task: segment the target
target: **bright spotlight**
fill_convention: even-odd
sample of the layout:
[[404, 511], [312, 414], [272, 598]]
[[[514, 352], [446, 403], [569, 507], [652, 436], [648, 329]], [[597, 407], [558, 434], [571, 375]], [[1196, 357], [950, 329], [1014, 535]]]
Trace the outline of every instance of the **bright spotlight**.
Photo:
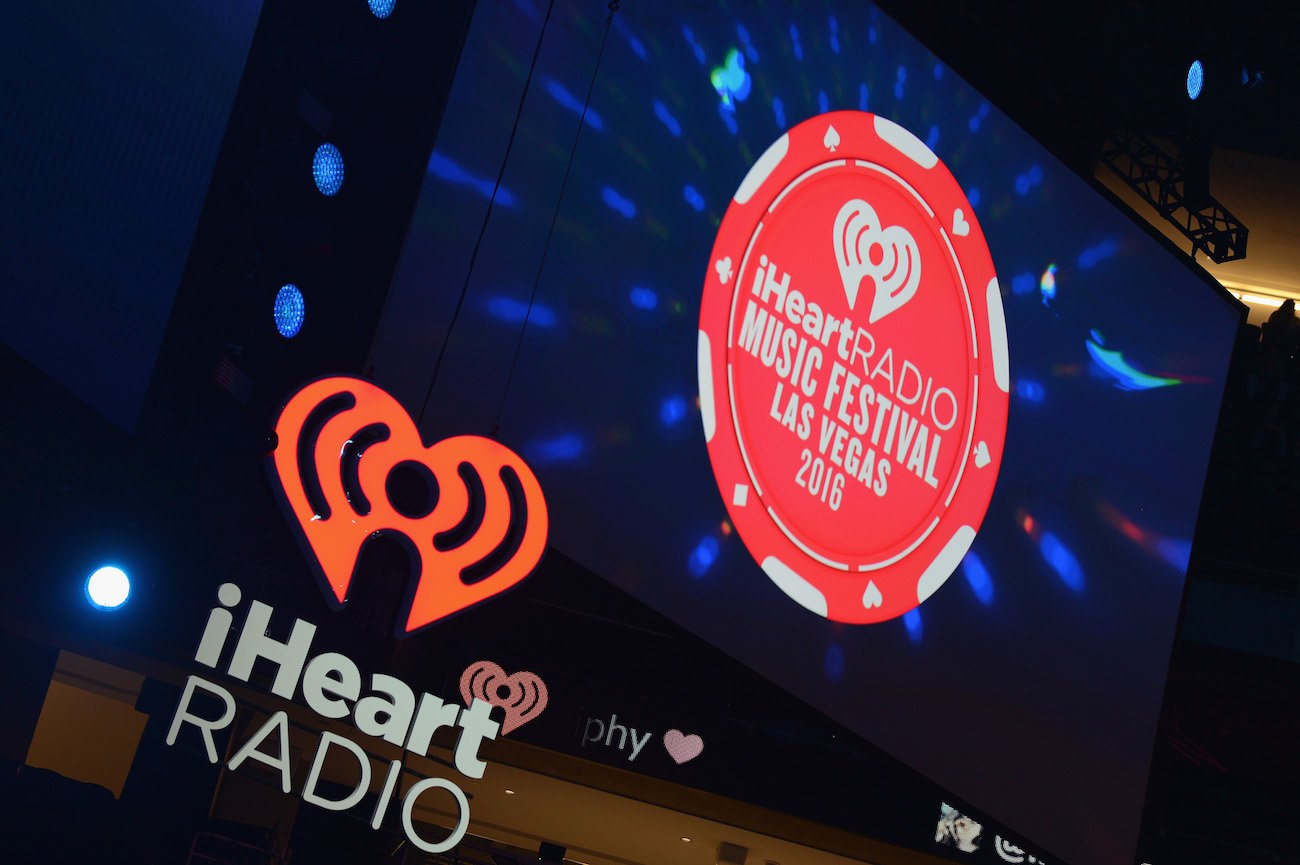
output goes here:
[[318, 147], [314, 155], [312, 168], [314, 181], [319, 191], [327, 197], [335, 195], [341, 188], [344, 178], [344, 163], [341, 153], [337, 147], [330, 143], [324, 143]]
[[1204, 70], [1200, 59], [1193, 61], [1188, 70], [1186, 80], [1186, 88], [1189, 99], [1196, 100], [1201, 94], [1204, 82]]
[[274, 320], [277, 331], [286, 338], [292, 338], [300, 331], [305, 317], [305, 301], [299, 288], [295, 285], [290, 283], [283, 286], [278, 290], [275, 300], [273, 310]]
[[115, 566], [103, 566], [92, 573], [86, 583], [86, 594], [92, 605], [103, 610], [116, 610], [125, 604], [130, 594], [130, 582], [126, 572]]
[[371, 11], [377, 18], [384, 19], [390, 16], [396, 4], [396, 0], [368, 0], [368, 4]]

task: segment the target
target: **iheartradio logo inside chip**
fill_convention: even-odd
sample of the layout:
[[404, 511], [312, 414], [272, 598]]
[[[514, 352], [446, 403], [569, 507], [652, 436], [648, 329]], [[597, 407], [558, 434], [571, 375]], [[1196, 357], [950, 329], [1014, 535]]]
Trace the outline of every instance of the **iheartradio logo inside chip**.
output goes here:
[[751, 555], [783, 592], [811, 611], [840, 622], [869, 623], [892, 619], [920, 605], [951, 575], [976, 537], [994, 488], [1006, 437], [1009, 381], [1007, 338], [999, 285], [982, 229], [955, 178], [924, 143], [893, 121], [864, 112], [834, 112], [802, 122], [770, 146], [743, 179], [720, 226], [704, 285], [699, 334], [700, 403], [712, 467], [733, 522]]

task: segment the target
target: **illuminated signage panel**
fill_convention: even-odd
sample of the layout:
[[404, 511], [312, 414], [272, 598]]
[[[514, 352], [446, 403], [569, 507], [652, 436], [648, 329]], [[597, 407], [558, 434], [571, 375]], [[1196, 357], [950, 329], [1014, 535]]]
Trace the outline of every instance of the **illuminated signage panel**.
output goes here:
[[[747, 4], [669, 2], [620, 6], [601, 54], [605, 6], [522, 27], [514, 12], [480, 5], [460, 67], [373, 356], [376, 378], [399, 394], [423, 394], [452, 305], [432, 287], [467, 287], [432, 400], [459, 410], [432, 428], [499, 430], [546, 484], [552, 546], [703, 637], [951, 792], [958, 813], [1056, 861], [1084, 865], [1131, 861], [1172, 640], [1237, 314], [1158, 242], [1062, 165], [885, 15], [868, 5], [821, 2], [758, 12]], [[514, 147], [501, 169], [525, 75], [507, 76], [501, 56], [530, 57], [540, 38], [539, 63], [528, 86], [516, 140], [558, 142], [556, 147]]]

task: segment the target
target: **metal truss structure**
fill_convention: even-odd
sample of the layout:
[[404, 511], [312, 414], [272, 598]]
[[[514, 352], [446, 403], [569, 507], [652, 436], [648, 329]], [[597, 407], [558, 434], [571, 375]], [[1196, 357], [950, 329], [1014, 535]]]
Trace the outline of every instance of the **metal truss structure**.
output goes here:
[[1144, 134], [1131, 132], [1113, 132], [1104, 140], [1100, 160], [1123, 179], [1126, 183], [1191, 241], [1193, 253], [1198, 249], [1218, 263], [1242, 259], [1246, 256], [1248, 229], [1221, 204], [1211, 196], [1206, 196], [1203, 202], [1190, 201], [1186, 190], [1187, 164], [1183, 155], [1172, 155]]

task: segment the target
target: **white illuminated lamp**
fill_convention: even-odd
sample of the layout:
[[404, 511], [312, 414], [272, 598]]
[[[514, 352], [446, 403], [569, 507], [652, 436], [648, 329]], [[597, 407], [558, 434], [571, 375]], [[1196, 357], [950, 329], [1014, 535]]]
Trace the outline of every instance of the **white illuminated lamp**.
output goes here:
[[85, 589], [87, 597], [91, 604], [101, 610], [111, 611], [121, 608], [126, 602], [130, 594], [130, 579], [122, 569], [115, 566], [103, 566], [92, 573], [86, 583]]
[[1201, 94], [1204, 84], [1204, 68], [1200, 60], [1196, 59], [1191, 64], [1187, 71], [1186, 84], [1186, 91], [1189, 99], [1195, 101]]

